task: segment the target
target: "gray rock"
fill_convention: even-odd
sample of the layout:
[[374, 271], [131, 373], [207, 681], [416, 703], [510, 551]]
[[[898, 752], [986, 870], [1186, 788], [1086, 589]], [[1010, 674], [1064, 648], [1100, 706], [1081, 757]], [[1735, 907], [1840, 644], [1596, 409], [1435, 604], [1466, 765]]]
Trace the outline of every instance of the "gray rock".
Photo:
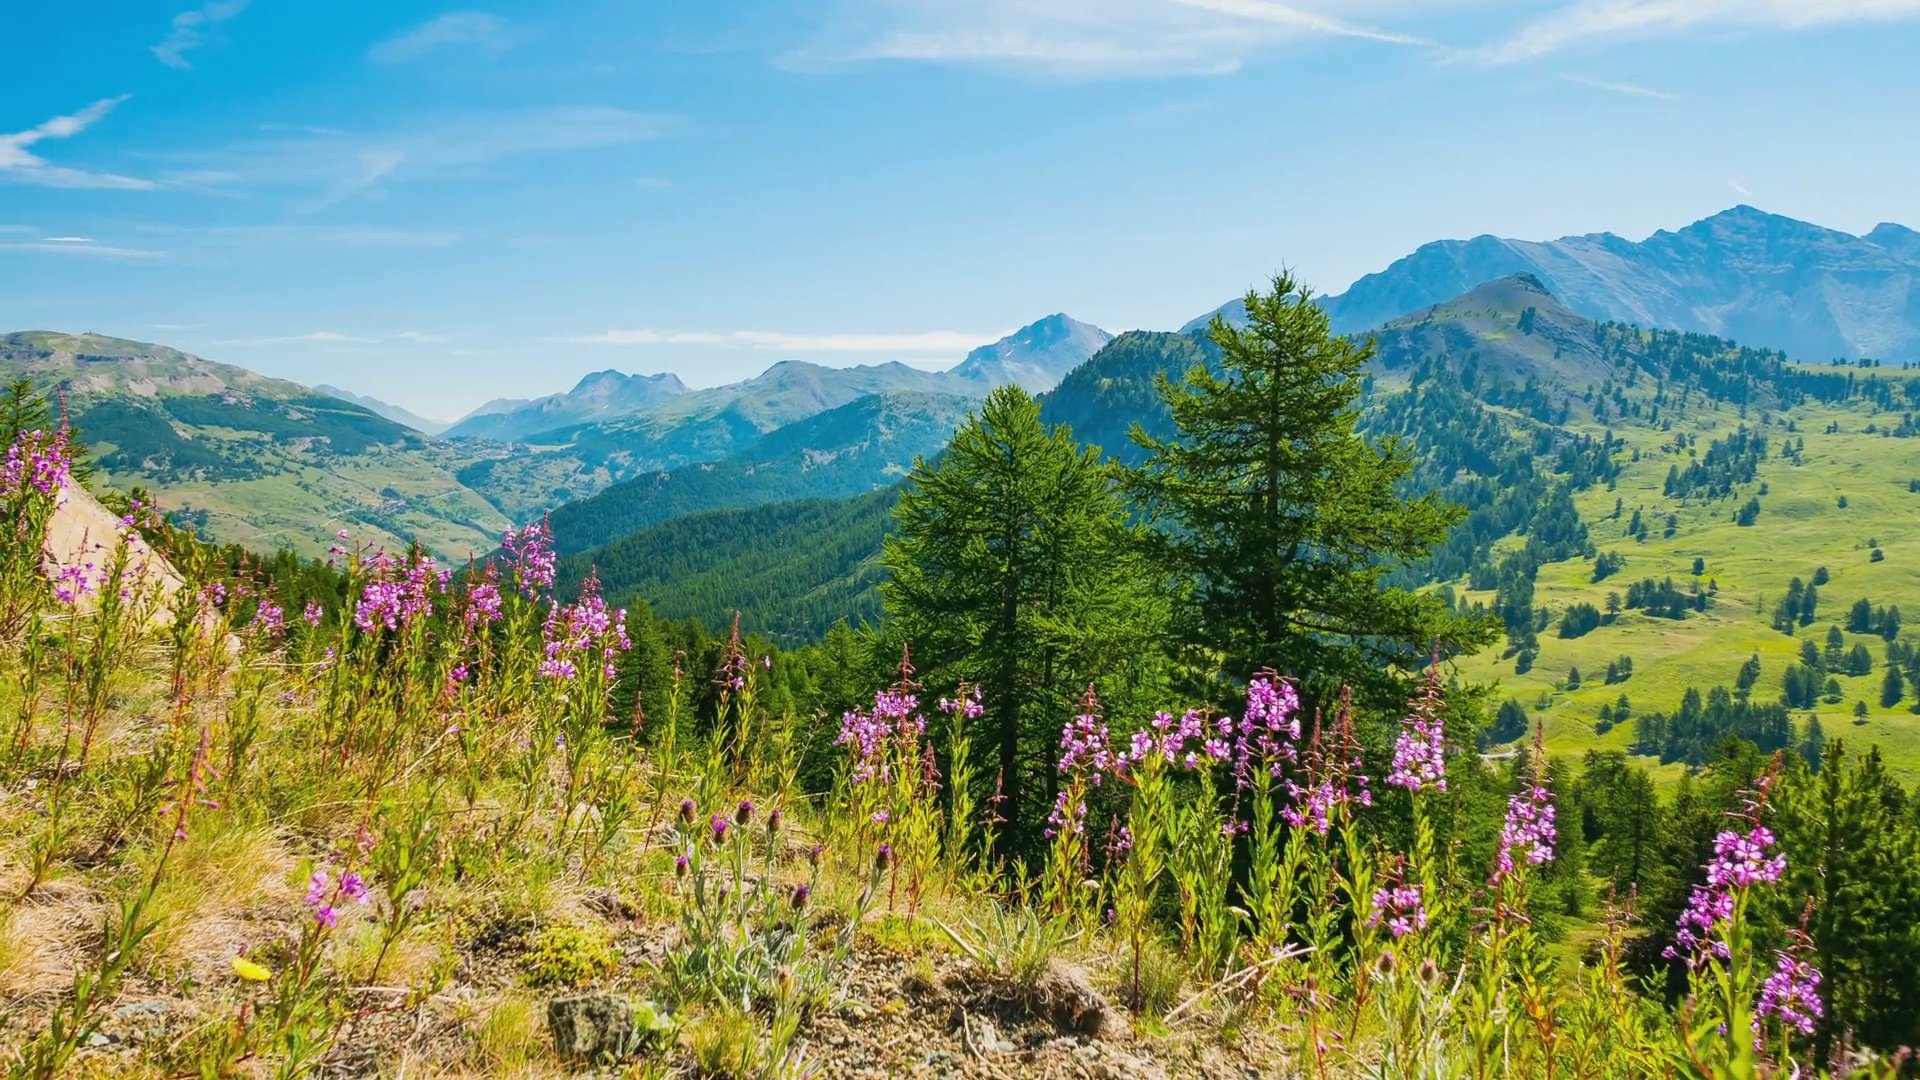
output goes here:
[[1040, 1010], [1060, 1028], [1091, 1038], [1111, 1037], [1121, 1033], [1125, 1022], [1094, 986], [1085, 969], [1055, 958], [1033, 988], [1035, 1001]]
[[625, 997], [608, 994], [590, 994], [552, 1000], [548, 1006], [548, 1023], [557, 1051], [563, 1058], [591, 1061], [613, 1061], [626, 1057], [638, 1049], [641, 1040], [632, 1003]]

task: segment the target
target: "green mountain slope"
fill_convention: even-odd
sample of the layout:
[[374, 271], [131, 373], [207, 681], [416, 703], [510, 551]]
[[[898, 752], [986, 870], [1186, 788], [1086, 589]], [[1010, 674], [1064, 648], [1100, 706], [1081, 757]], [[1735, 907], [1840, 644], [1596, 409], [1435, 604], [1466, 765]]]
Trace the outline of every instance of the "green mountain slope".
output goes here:
[[395, 547], [416, 541], [451, 558], [491, 548], [506, 520], [454, 477], [460, 459], [409, 429], [366, 408], [307, 388], [156, 345], [101, 336], [29, 332], [0, 336], [0, 378], [25, 376], [44, 392], [60, 398], [79, 433], [94, 453], [104, 484], [125, 490], [139, 485], [160, 492], [164, 508], [193, 522], [215, 539], [269, 549], [285, 545], [310, 555], [322, 553], [341, 527]]
[[889, 487], [848, 500], [804, 500], [698, 514], [648, 528], [593, 550], [561, 558], [559, 587], [573, 589], [591, 572], [597, 572], [606, 595], [616, 604], [644, 598], [660, 618], [696, 618], [709, 627], [723, 626], [738, 610], [744, 630], [788, 643], [818, 639], [840, 618], [856, 621], [878, 617], [879, 552], [899, 490]]
[[951, 395], [915, 392], [873, 394], [778, 429], [746, 449], [720, 461], [647, 474], [614, 485], [589, 498], [557, 508], [550, 517], [557, 545], [563, 553], [584, 550], [672, 518], [703, 511], [809, 498], [848, 497], [892, 484], [904, 477], [917, 457], [939, 453], [964, 418], [973, 399]]

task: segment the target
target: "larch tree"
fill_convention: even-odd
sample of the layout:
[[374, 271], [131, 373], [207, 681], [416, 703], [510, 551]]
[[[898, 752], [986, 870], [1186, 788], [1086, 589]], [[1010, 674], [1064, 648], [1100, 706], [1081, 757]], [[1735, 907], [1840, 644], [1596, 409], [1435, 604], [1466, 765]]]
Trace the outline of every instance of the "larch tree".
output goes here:
[[1497, 630], [1488, 620], [1455, 614], [1440, 598], [1388, 584], [1390, 569], [1426, 557], [1461, 517], [1461, 510], [1431, 494], [1412, 498], [1401, 489], [1412, 465], [1407, 449], [1394, 438], [1370, 443], [1356, 431], [1365, 367], [1374, 346], [1333, 334], [1326, 314], [1291, 276], [1281, 275], [1266, 293], [1251, 291], [1245, 296], [1246, 324], [1238, 327], [1216, 316], [1208, 331], [1221, 353], [1219, 372], [1196, 366], [1179, 383], [1162, 377], [1160, 388], [1177, 433], [1165, 439], [1134, 431], [1148, 458], [1130, 480], [1153, 524], [1158, 558], [1166, 571], [1192, 583], [1192, 598], [1179, 628], [1186, 645], [1218, 657], [1229, 674], [1243, 678], [1268, 665], [1324, 686], [1342, 680], [1381, 699], [1404, 698], [1389, 668], [1411, 669], [1429, 656], [1436, 642], [1448, 653], [1472, 652], [1489, 643]]
[[1117, 475], [1097, 452], [1080, 446], [1066, 427], [1044, 425], [1036, 401], [1016, 386], [995, 390], [937, 460], [917, 462], [896, 508], [894, 530], [884, 543], [888, 579], [881, 585], [891, 632], [904, 638], [924, 679], [944, 689], [964, 682], [978, 688], [985, 711], [976, 745], [993, 757], [973, 768], [985, 788], [999, 784], [1002, 851], [1020, 852], [1033, 843], [1055, 790], [1058, 734], [1080, 695], [1095, 681], [1110, 705], [1134, 698], [1155, 676], [1163, 606], [1147, 570]]

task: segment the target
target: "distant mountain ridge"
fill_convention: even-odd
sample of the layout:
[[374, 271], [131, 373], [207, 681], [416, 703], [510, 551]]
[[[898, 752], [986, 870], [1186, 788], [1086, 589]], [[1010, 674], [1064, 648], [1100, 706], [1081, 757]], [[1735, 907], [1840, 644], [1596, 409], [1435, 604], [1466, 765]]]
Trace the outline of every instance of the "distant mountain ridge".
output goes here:
[[[977, 400], [1000, 385], [1019, 384], [1031, 390], [1048, 388], [1111, 340], [1101, 329], [1056, 313], [975, 351], [952, 370], [933, 371], [894, 362], [836, 368], [797, 360], [781, 360], [753, 378], [722, 386], [685, 391], [627, 413], [564, 426], [546, 426], [566, 409], [496, 408], [493, 416], [469, 417], [446, 434], [455, 438], [475, 430], [520, 431], [511, 450], [497, 445], [496, 439], [467, 440], [461, 450], [479, 458], [461, 471], [461, 479], [510, 516], [525, 519], [559, 504], [588, 498], [622, 481], [702, 463], [718, 462], [748, 450], [773, 432], [873, 395], [922, 394]], [[619, 373], [600, 373], [560, 398], [572, 398], [597, 379]]]
[[444, 422], [431, 420], [401, 407], [367, 395], [361, 395], [329, 384], [318, 384], [313, 389], [317, 392], [363, 407], [378, 415], [430, 436], [438, 434], [450, 426]]
[[118, 488], [145, 487], [157, 493], [163, 510], [181, 514], [216, 540], [252, 544], [268, 550], [287, 544], [311, 556], [323, 553], [337, 528], [395, 548], [417, 541], [450, 558], [491, 548], [507, 520], [454, 477], [456, 462], [419, 432], [337, 396], [158, 345], [92, 334], [25, 332], [0, 336], [0, 377], [24, 376], [44, 394], [58, 395], [100, 471], [97, 482]]
[[[1858, 237], [1742, 205], [1674, 231], [1663, 230], [1638, 243], [1604, 232], [1540, 242], [1486, 236], [1432, 242], [1322, 302], [1338, 332], [1360, 332], [1453, 298], [1488, 281], [1518, 273], [1530, 273], [1572, 310], [1593, 319], [1707, 334], [1782, 351], [1797, 359], [1819, 363], [1839, 356], [1897, 362], [1920, 359], [1920, 233], [1890, 222]], [[1216, 310], [1233, 320], [1245, 318], [1237, 299]], [[1187, 324], [1189, 330], [1206, 325], [1211, 313]]]
[[950, 372], [953, 377], [991, 390], [1002, 385], [1018, 385], [1033, 394], [1045, 393], [1114, 338], [1111, 333], [1058, 312], [1033, 323], [994, 343], [974, 350]]
[[470, 437], [512, 441], [545, 431], [627, 415], [690, 391], [675, 373], [666, 372], [650, 375], [631, 375], [609, 369], [587, 374], [570, 391], [528, 401], [496, 399], [443, 430], [446, 437]]

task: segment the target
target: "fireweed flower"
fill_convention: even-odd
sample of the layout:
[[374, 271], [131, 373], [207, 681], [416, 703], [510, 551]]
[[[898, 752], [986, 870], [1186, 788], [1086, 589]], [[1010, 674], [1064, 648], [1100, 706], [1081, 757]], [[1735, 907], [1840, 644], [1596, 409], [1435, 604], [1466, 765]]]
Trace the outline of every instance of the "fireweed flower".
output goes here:
[[572, 680], [582, 671], [598, 666], [607, 679], [615, 678], [615, 657], [631, 648], [624, 609], [610, 611], [598, 593], [598, 581], [590, 577], [584, 585], [580, 601], [572, 606], [553, 602], [543, 626], [544, 658], [539, 668], [540, 677], [563, 681]]
[[258, 606], [252, 627], [267, 636], [277, 636], [285, 632], [284, 610], [276, 604], [264, 602]]
[[919, 713], [919, 697], [905, 688], [895, 688], [877, 692], [871, 712], [854, 710], [844, 714], [836, 745], [850, 748], [854, 765], [848, 777], [853, 784], [892, 782], [892, 761], [896, 756], [904, 761], [922, 761], [917, 748], [918, 740], [925, 730], [925, 720]]
[[1409, 715], [1403, 719], [1395, 748], [1391, 771], [1385, 783], [1418, 793], [1429, 788], [1441, 792], [1446, 792], [1445, 759], [1444, 703], [1436, 664], [1430, 671], [1421, 695], [1414, 701]]
[[[1255, 769], [1265, 769], [1271, 778], [1280, 779], [1286, 765], [1299, 759], [1295, 744], [1300, 739], [1299, 700], [1294, 684], [1269, 671], [1255, 676], [1248, 685], [1246, 708], [1234, 732], [1233, 755], [1237, 781], [1242, 789], [1251, 786]], [[1225, 737], [1228, 720], [1222, 719], [1219, 731]]]
[[970, 686], [962, 687], [960, 696], [952, 699], [942, 698], [938, 701], [938, 707], [942, 713], [950, 715], [957, 713], [964, 719], [976, 719], [984, 713], [978, 688]]
[[1537, 740], [1534, 775], [1526, 790], [1509, 798], [1508, 810], [1500, 839], [1494, 881], [1515, 875], [1517, 865], [1540, 865], [1551, 861], [1557, 836], [1556, 811], [1545, 783], [1545, 765], [1543, 752]]
[[97, 589], [94, 578], [95, 564], [89, 561], [85, 563], [59, 566], [53, 574], [53, 593], [60, 603], [71, 606], [76, 604]]
[[1323, 836], [1330, 831], [1338, 814], [1352, 806], [1367, 807], [1373, 804], [1369, 779], [1362, 770], [1363, 760], [1353, 729], [1351, 700], [1344, 689], [1333, 725], [1324, 731], [1318, 723], [1304, 754], [1305, 784], [1287, 782], [1294, 804], [1281, 811], [1282, 817], [1294, 828], [1310, 828]]
[[302, 612], [302, 619], [311, 627], [317, 628], [320, 624], [324, 617], [324, 608], [315, 601], [307, 601]]
[[1379, 889], [1373, 896], [1371, 903], [1372, 911], [1368, 920], [1368, 926], [1379, 926], [1384, 922], [1394, 938], [1398, 939], [1416, 931], [1425, 929], [1428, 921], [1420, 886], [1416, 884], [1399, 884]]
[[0, 499], [10, 499], [30, 491], [43, 496], [55, 495], [69, 482], [72, 458], [69, 445], [70, 433], [64, 426], [51, 434], [39, 429], [20, 433], [8, 448], [4, 462], [0, 462]]
[[475, 628], [499, 621], [502, 617], [502, 597], [498, 584], [491, 580], [483, 580], [472, 585], [468, 592], [466, 609], [463, 613], [463, 621], [468, 628]]
[[1080, 712], [1063, 726], [1060, 744], [1059, 770], [1069, 778], [1058, 794], [1044, 833], [1049, 839], [1069, 829], [1075, 835], [1083, 834], [1087, 809], [1084, 794], [1088, 788], [1100, 786], [1107, 775], [1124, 775], [1127, 765], [1126, 755], [1114, 753], [1110, 732], [1100, 712], [1100, 705], [1090, 686]]
[[508, 557], [511, 576], [518, 590], [531, 600], [539, 590], [552, 587], [555, 579], [555, 557], [550, 526], [545, 520], [529, 524], [520, 530], [508, 529], [503, 536], [502, 548]]
[[402, 567], [398, 565], [382, 551], [369, 561], [376, 575], [364, 588], [354, 614], [354, 621], [364, 633], [375, 633], [380, 629], [401, 630], [430, 615], [433, 610], [433, 592], [444, 590], [449, 573], [437, 567], [433, 557], [418, 554]]
[[1760, 1042], [1759, 1031], [1767, 1019], [1777, 1019], [1786, 1027], [1803, 1035], [1812, 1035], [1818, 1021], [1824, 1014], [1819, 992], [1822, 976], [1817, 968], [1799, 956], [1802, 944], [1796, 940], [1794, 948], [1776, 953], [1776, 968], [1763, 982], [1758, 996], [1753, 1023], [1756, 1035], [1756, 1049]]
[[1685, 959], [1696, 966], [1710, 955], [1725, 959], [1730, 955], [1727, 945], [1718, 932], [1720, 927], [1733, 919], [1738, 894], [1755, 885], [1778, 881], [1786, 869], [1786, 855], [1769, 853], [1775, 842], [1775, 836], [1761, 821], [1772, 777], [1762, 777], [1755, 794], [1748, 799], [1739, 819], [1745, 830], [1724, 829], [1716, 835], [1713, 854], [1706, 867], [1706, 884], [1693, 886], [1688, 905], [1678, 920], [1673, 944], [1662, 952], [1668, 959]]

